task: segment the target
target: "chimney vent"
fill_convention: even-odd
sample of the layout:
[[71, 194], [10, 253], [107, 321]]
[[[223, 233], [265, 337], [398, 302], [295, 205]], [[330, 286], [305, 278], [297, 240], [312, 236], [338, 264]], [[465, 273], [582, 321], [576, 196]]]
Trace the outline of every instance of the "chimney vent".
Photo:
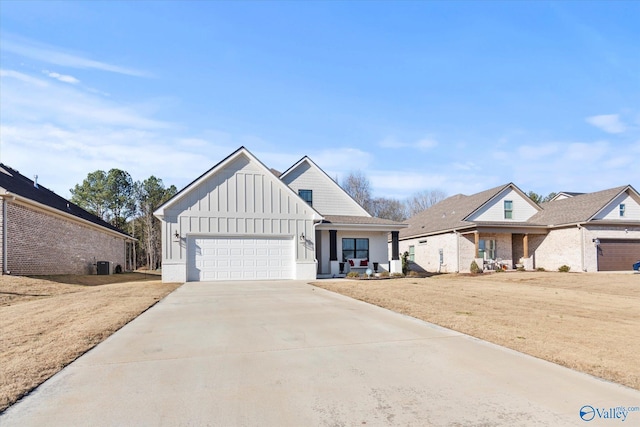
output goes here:
[[39, 188], [38, 185], [38, 175], [34, 175], [34, 186], [35, 188]]

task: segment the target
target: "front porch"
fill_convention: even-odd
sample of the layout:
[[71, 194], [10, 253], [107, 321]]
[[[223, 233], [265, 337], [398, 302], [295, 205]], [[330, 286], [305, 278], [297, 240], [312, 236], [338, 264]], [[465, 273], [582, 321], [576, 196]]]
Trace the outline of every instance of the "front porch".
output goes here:
[[[374, 273], [387, 271], [391, 273], [402, 272], [402, 267], [399, 255], [398, 230], [407, 226], [391, 221], [368, 217], [329, 217], [316, 226], [316, 244], [317, 274], [318, 278], [343, 277], [353, 270], [363, 275], [369, 269]], [[389, 254], [389, 232], [392, 236], [391, 254]]]
[[546, 233], [545, 229], [514, 229], [507, 231], [479, 227], [472, 231], [460, 235], [474, 246], [467, 246], [472, 250], [473, 258], [478, 266], [484, 270], [513, 270], [521, 267], [530, 271], [536, 269], [535, 251]]

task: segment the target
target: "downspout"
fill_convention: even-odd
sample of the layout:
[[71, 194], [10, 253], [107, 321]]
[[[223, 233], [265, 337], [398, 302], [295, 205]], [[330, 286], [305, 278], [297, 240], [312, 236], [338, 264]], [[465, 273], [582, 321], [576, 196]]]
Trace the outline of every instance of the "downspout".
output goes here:
[[456, 273], [459, 273], [460, 271], [460, 239], [460, 233], [456, 231], [456, 246], [457, 262], [457, 266]]
[[576, 225], [581, 232], [581, 270], [586, 273], [585, 262], [585, 242], [584, 227], [580, 224]]
[[2, 246], [3, 244], [3, 274], [10, 274], [7, 263], [8, 263], [7, 246], [8, 248], [7, 239], [7, 200], [3, 196], [2, 200], [3, 218], [2, 230], [3, 238]]
[[317, 278], [319, 271], [319, 265], [317, 257], [317, 253], [318, 243], [316, 240], [317, 236], [317, 232], [316, 227], [321, 223], [319, 222], [314, 222], [313, 225], [313, 238], [315, 242], [314, 247], [314, 260], [316, 267], [316, 278]]

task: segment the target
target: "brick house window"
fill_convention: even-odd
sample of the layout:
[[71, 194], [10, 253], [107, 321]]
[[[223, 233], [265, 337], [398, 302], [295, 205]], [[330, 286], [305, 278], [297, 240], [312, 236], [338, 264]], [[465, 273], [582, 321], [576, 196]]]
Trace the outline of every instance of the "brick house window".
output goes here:
[[479, 247], [478, 254], [479, 258], [488, 259], [496, 259], [496, 241], [492, 239], [490, 240], [481, 239], [479, 242]]
[[513, 217], [513, 201], [509, 200], [505, 200], [504, 203], [504, 218], [507, 219], [512, 219]]

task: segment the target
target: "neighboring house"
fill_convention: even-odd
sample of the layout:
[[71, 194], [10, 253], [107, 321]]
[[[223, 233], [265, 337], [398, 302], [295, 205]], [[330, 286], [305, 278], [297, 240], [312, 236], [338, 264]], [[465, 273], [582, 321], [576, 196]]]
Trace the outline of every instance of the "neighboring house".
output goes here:
[[568, 265], [572, 271], [601, 271], [628, 270], [640, 257], [640, 194], [629, 185], [591, 193], [564, 193], [552, 201], [538, 205], [532, 201], [513, 182], [469, 196], [459, 194], [448, 198], [407, 220], [409, 227], [400, 231], [400, 251], [409, 253], [412, 269], [436, 272], [468, 272], [474, 259], [480, 267], [486, 269], [523, 267], [529, 270], [540, 268], [556, 271], [562, 265]]
[[[341, 275], [340, 266], [342, 262], [344, 274], [350, 270], [348, 259], [357, 259], [353, 268], [362, 273], [376, 261], [380, 270], [400, 271], [398, 232], [407, 225], [372, 217], [323, 171], [306, 156], [282, 174], [268, 168], [245, 148], [241, 147], [183, 189], [157, 209], [155, 215], [162, 220], [163, 281], [298, 279], [310, 280], [320, 276]], [[392, 257], [388, 253], [388, 236], [390, 232], [395, 243], [391, 245]], [[360, 265], [360, 259], [369, 261], [367, 267]]]
[[0, 233], [2, 242], [0, 253], [3, 274], [25, 275], [76, 274], [95, 274], [97, 262], [108, 261], [110, 272], [114, 272], [118, 264], [123, 271], [133, 270], [133, 246], [135, 239], [88, 212], [5, 165], [0, 164]]

